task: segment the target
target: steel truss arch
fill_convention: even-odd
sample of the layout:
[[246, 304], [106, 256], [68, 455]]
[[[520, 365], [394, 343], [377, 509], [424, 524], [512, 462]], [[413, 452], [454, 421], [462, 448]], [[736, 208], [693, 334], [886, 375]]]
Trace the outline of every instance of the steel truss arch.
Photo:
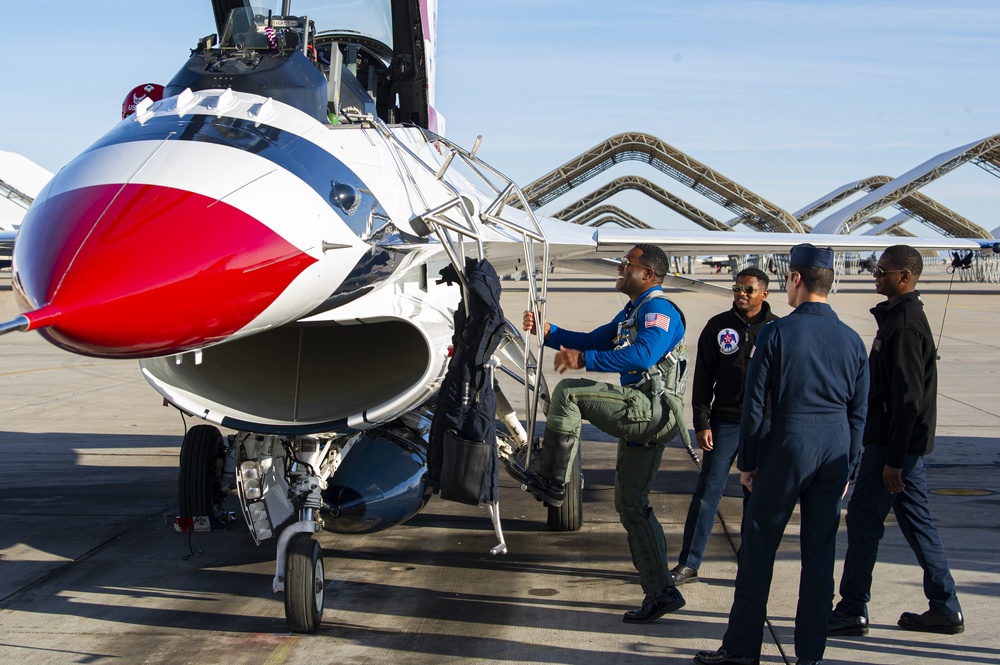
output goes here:
[[[619, 177], [572, 204], [552, 215], [557, 218], [573, 222], [576, 216], [620, 192], [627, 190], [639, 191], [707, 230], [732, 231], [729, 226], [705, 212], [672, 194], [644, 177], [631, 175]], [[642, 228], [651, 228], [646, 224]]]
[[901, 212], [888, 219], [878, 216], [867, 217], [862, 225], [870, 225], [872, 228], [864, 232], [864, 235], [889, 235], [901, 237], [913, 237], [916, 235], [908, 230], [901, 227], [900, 225], [912, 217], [907, 213]]
[[612, 137], [526, 186], [523, 190], [530, 206], [534, 209], [542, 206], [617, 164], [629, 160], [645, 162], [737, 215], [741, 222], [760, 231], [804, 232], [802, 225], [789, 213], [657, 138], [643, 133], [624, 133]]
[[877, 187], [864, 197], [846, 208], [826, 217], [815, 226], [814, 232], [831, 234], [848, 232], [868, 216], [890, 205], [910, 213], [921, 222], [949, 236], [960, 237], [991, 238], [989, 232], [917, 191], [921, 187], [970, 161], [991, 173], [1000, 177], [1000, 133], [982, 140], [940, 154], [898, 177]]
[[[912, 218], [948, 236], [957, 237], [988, 237], [983, 229], [960, 214], [918, 191], [912, 191], [890, 205], [901, 211], [903, 216], [896, 224], [902, 223], [907, 218]], [[864, 190], [871, 193], [894, 180], [887, 176], [873, 176], [843, 186], [796, 212], [795, 215], [801, 222], [835, 205], [856, 192]], [[863, 219], [846, 221], [839, 233], [850, 233], [856, 228], [868, 222]], [[895, 235], [913, 235], [912, 233]]]
[[652, 228], [642, 222], [638, 222], [643, 226], [630, 226], [635, 222], [631, 222], [616, 215], [609, 214], [589, 222], [589, 226], [596, 227], [601, 227], [608, 224], [613, 224], [627, 228], [643, 228], [647, 229]]
[[607, 204], [594, 207], [588, 210], [581, 211], [575, 218], [564, 220], [583, 225], [595, 225], [590, 222], [599, 216], [606, 214], [612, 218], [618, 220], [617, 223], [626, 228], [634, 228], [651, 229], [652, 227], [643, 221], [629, 213], [614, 205]]
[[801, 222], [811, 218], [823, 211], [835, 206], [852, 195], [862, 190], [870, 192], [891, 181], [889, 176], [873, 176], [868, 178], [849, 183], [833, 191], [792, 214]]

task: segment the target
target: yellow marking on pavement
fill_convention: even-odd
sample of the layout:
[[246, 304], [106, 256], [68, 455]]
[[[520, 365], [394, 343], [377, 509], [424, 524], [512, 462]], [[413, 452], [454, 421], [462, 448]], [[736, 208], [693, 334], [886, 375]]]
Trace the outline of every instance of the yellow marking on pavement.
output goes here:
[[983, 489], [963, 488], [942, 488], [929, 491], [933, 494], [948, 496], [986, 496], [996, 494], [992, 491]]

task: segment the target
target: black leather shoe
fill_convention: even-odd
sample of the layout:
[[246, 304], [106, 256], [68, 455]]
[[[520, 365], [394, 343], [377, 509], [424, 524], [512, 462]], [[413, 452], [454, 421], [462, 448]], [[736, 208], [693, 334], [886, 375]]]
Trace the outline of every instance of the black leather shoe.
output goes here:
[[561, 506], [565, 498], [565, 485], [551, 482], [533, 471], [525, 469], [519, 464], [510, 460], [506, 465], [508, 473], [522, 484], [523, 488], [528, 491], [537, 499], [555, 507]]
[[844, 613], [838, 610], [834, 610], [830, 618], [828, 634], [832, 636], [860, 636], [867, 635], [869, 631], [869, 622], [866, 616], [855, 616]]
[[677, 564], [671, 571], [671, 575], [673, 579], [675, 586], [679, 586], [691, 582], [698, 582], [698, 570], [684, 565]]
[[744, 657], [730, 654], [722, 648], [714, 652], [708, 651], [701, 651], [696, 654], [693, 660], [696, 663], [703, 665], [759, 665], [760, 661], [759, 658]]
[[628, 623], [649, 623], [668, 613], [676, 611], [685, 605], [685, 600], [679, 591], [672, 587], [664, 593], [656, 596], [647, 596], [638, 610], [630, 610], [624, 613], [623, 622]]
[[933, 614], [928, 610], [921, 614], [905, 612], [899, 618], [898, 625], [907, 630], [948, 634], [956, 634], [964, 632], [964, 619], [961, 612], [951, 615], [941, 615]]

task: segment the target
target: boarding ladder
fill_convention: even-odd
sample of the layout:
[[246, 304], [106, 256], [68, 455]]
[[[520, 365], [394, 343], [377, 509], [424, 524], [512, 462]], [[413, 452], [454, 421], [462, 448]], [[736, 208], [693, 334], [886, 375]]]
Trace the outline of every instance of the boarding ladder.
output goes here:
[[[524, 360], [521, 377], [494, 361], [490, 365], [491, 372], [499, 365], [500, 369], [524, 386], [526, 425], [523, 432], [518, 432], [516, 427], [507, 427], [517, 442], [526, 447], [525, 468], [530, 462], [531, 448], [529, 444], [537, 419], [542, 377], [540, 370], [543, 356], [545, 311], [547, 298], [549, 255], [549, 243], [522, 190], [509, 178], [476, 156], [483, 137], [478, 136], [471, 152], [428, 130], [422, 130], [428, 143], [436, 142], [447, 150], [447, 154], [437, 170], [418, 156], [381, 120], [373, 116], [348, 114], [348, 120], [372, 126], [387, 143], [401, 173], [405, 175], [425, 210], [411, 219], [411, 225], [422, 235], [434, 234], [454, 267], [462, 289], [464, 303], [468, 314], [468, 288], [464, 272], [465, 241], [474, 241], [479, 260], [484, 259], [483, 227], [502, 228], [521, 237], [528, 287], [528, 310], [534, 313], [536, 324], [534, 334], [525, 335], [508, 325], [511, 332], [516, 332], [522, 343]], [[459, 190], [444, 178], [456, 157], [488, 188], [495, 199], [475, 217], [465, 204]], [[437, 183], [446, 190], [449, 197], [445, 203], [431, 207], [424, 192], [415, 179], [411, 164], [433, 175]], [[500, 524], [499, 505], [498, 500], [488, 506], [499, 544], [490, 550], [492, 554], [505, 553], [507, 549]], [[517, 212], [525, 215], [530, 227], [503, 218], [504, 208], [516, 201], [521, 207]], [[456, 210], [463, 223], [459, 223], [445, 215]]]

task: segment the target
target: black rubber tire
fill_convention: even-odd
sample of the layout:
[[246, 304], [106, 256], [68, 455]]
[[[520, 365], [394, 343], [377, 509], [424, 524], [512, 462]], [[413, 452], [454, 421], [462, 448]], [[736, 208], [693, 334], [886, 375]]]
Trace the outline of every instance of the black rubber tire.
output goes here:
[[548, 506], [547, 523], [551, 531], [577, 531], [583, 526], [583, 509], [582, 492], [584, 481], [582, 471], [582, 451], [578, 450], [574, 461], [569, 480], [566, 485], [566, 491], [564, 501], [560, 507]]
[[322, 620], [325, 584], [322, 553], [318, 542], [308, 533], [300, 533], [293, 536], [289, 542], [287, 553], [284, 588], [284, 599], [286, 620], [289, 631], [295, 633], [315, 633], [319, 628]]
[[181, 516], [199, 517], [207, 515], [212, 521], [221, 519], [223, 514], [222, 503], [229, 490], [222, 487], [222, 477], [224, 462], [224, 446], [223, 437], [219, 429], [210, 425], [197, 425], [188, 430], [182, 443], [180, 455], [179, 490], [179, 512]]

